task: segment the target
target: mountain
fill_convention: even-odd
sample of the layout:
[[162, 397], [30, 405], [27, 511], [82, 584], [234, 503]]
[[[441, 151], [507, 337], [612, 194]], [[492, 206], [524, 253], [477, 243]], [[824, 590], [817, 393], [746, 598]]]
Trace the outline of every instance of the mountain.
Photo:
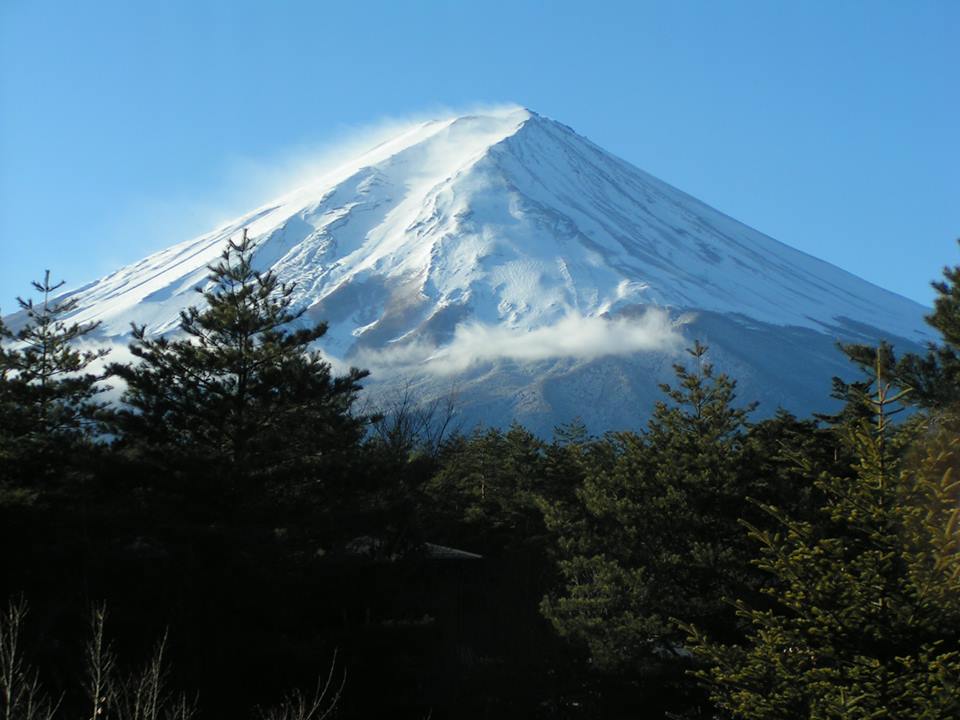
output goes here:
[[455, 391], [465, 421], [507, 422], [513, 417], [543, 432], [579, 414], [595, 430], [640, 425], [686, 345], [699, 338], [711, 346], [711, 360], [740, 380], [741, 397], [760, 400], [767, 415], [780, 404], [798, 412], [826, 409], [831, 376], [850, 372], [834, 342], [888, 338], [904, 349], [931, 339], [922, 306], [767, 237], [603, 150], [566, 126], [522, 108], [510, 109], [420, 123], [299, 189], [205, 235], [170, 247], [75, 291], [77, 320], [100, 320], [103, 336], [123, 342], [131, 322], [146, 323], [155, 334], [176, 331], [179, 311], [198, 300], [194, 287], [205, 284], [206, 266], [219, 255], [227, 239], [247, 230], [257, 243], [255, 266], [296, 284], [295, 299], [310, 321], [326, 320], [331, 327], [321, 346], [333, 361], [373, 368], [371, 393], [384, 393], [407, 387], [424, 400]]

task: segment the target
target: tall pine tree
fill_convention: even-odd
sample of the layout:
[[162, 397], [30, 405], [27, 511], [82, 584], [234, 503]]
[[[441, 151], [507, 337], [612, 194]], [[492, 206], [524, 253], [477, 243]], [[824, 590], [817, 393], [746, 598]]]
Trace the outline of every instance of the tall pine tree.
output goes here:
[[171, 471], [189, 482], [204, 483], [218, 492], [241, 492], [245, 489], [327, 487], [344, 471], [344, 460], [360, 441], [366, 421], [352, 412], [364, 371], [352, 368], [345, 376], [333, 376], [330, 365], [312, 345], [326, 333], [326, 324], [297, 327], [304, 311], [292, 309], [294, 286], [281, 283], [272, 272], [260, 273], [253, 268], [254, 244], [245, 231], [240, 241], [230, 240], [219, 261], [210, 266], [207, 286], [198, 290], [204, 303], [181, 312], [181, 338], [152, 337], [144, 326], [134, 326], [131, 350], [138, 363], [111, 366], [112, 371], [127, 383], [118, 429], [123, 444], [164, 472]]
[[[556, 535], [561, 584], [542, 601], [542, 612], [560, 634], [586, 647], [593, 665], [637, 702], [637, 683], [647, 711], [697, 706], [696, 689], [684, 673], [691, 661], [683, 646], [683, 633], [673, 619], [696, 619], [726, 637], [736, 634], [737, 621], [722, 596], [756, 588], [760, 581], [750, 565], [750, 550], [736, 521], [749, 495], [765, 495], [765, 478], [758, 473], [749, 439], [748, 407], [736, 405], [734, 380], [715, 372], [706, 358], [707, 348], [698, 343], [690, 351], [693, 368], [676, 364], [677, 385], [663, 387], [667, 400], [658, 403], [645, 434], [617, 433], [583, 454], [583, 479], [573, 502], [545, 504], [547, 524]], [[604, 692], [609, 696], [617, 691], [609, 687]]]

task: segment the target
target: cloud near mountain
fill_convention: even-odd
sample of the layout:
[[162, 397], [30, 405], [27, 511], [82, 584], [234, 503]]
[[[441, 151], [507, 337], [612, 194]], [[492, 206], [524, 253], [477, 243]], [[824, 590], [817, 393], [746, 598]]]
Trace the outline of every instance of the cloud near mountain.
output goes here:
[[440, 347], [433, 344], [416, 342], [360, 353], [356, 359], [365, 367], [388, 370], [417, 368], [440, 376], [459, 373], [481, 364], [503, 360], [525, 362], [565, 358], [589, 360], [607, 356], [625, 356], [640, 352], [658, 351], [672, 353], [680, 349], [684, 341], [679, 324], [671, 319], [668, 313], [659, 309], [649, 309], [639, 317], [608, 319], [601, 317], [589, 317], [574, 313], [567, 315], [554, 324], [530, 330], [467, 322], [458, 326], [451, 342]]

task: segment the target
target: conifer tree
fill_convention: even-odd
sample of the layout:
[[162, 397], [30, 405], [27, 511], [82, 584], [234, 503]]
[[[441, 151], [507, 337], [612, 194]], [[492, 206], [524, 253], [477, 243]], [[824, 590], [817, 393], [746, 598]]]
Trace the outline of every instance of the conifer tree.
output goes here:
[[10, 335], [0, 316], [0, 464], [6, 463], [9, 459], [11, 440], [10, 434], [13, 426], [16, 410], [12, 385], [10, 381], [12, 373], [12, 361], [10, 353], [5, 346], [5, 342]]
[[427, 485], [426, 492], [435, 511], [473, 530], [466, 542], [478, 543], [481, 550], [489, 552], [528, 542], [535, 536], [542, 536], [544, 529], [537, 502], [541, 494], [550, 492], [546, 487], [545, 444], [524, 428], [514, 423], [506, 432], [497, 429], [479, 430], [447, 450], [443, 465]]
[[631, 668], [649, 673], [671, 658], [680, 659], [682, 634], [671, 618], [694, 618], [729, 634], [730, 616], [720, 597], [752, 583], [749, 555], [736, 521], [748, 495], [756, 493], [760, 480], [748, 472], [746, 442], [748, 408], [735, 407], [735, 382], [722, 374], [715, 375], [705, 357], [707, 348], [698, 343], [689, 352], [695, 363], [693, 371], [676, 364], [678, 387], [662, 386], [671, 403], [659, 401], [645, 434], [619, 433], [608, 440], [608, 452], [594, 452], [574, 504], [547, 509], [547, 523], [558, 537], [563, 586], [543, 600], [542, 611], [561, 634], [586, 644], [596, 665], [606, 669]]
[[107, 355], [108, 349], [79, 349], [77, 343], [96, 329], [100, 323], [72, 323], [67, 319], [78, 303], [75, 298], [57, 299], [54, 295], [64, 282], [53, 283], [47, 270], [43, 282], [32, 282], [35, 290], [42, 295], [40, 300], [18, 298], [21, 327], [16, 333], [0, 323], [0, 462], [6, 462], [6, 475], [33, 484], [64, 468], [77, 446], [90, 440], [104, 415], [106, 406], [96, 398], [107, 388], [101, 384], [105, 374], [88, 372], [91, 365]]
[[[867, 402], [873, 422], [858, 417], [845, 428], [847, 445], [858, 459], [853, 476], [826, 474], [815, 481], [826, 500], [817, 518], [805, 522], [771, 506], [766, 510], [779, 521], [776, 530], [747, 525], [762, 551], [758, 565], [775, 580], [766, 590], [773, 605], [764, 608], [740, 599], [737, 603], [739, 616], [750, 625], [747, 643], [719, 642], [701, 628], [688, 627], [690, 647], [710, 665], [699, 674], [718, 706], [735, 717], [751, 720], [906, 718], [946, 718], [960, 715], [960, 489], [956, 477], [960, 461], [956, 419], [936, 422], [920, 436], [909, 428], [894, 429], [889, 416], [904, 394], [882, 379], [883, 362], [878, 362]], [[910, 451], [904, 451], [908, 438], [917, 440]]]
[[364, 371], [353, 369], [345, 376], [333, 376], [330, 365], [311, 345], [326, 333], [326, 324], [297, 327], [304, 310], [292, 309], [294, 286], [281, 283], [272, 272], [260, 273], [253, 268], [253, 242], [245, 232], [239, 241], [230, 240], [219, 261], [210, 266], [207, 286], [198, 289], [204, 303], [181, 312], [180, 328], [185, 338], [152, 337], [145, 326], [134, 326], [131, 351], [139, 362], [111, 367], [127, 384], [119, 427], [122, 441], [161, 468], [200, 478], [224, 490], [284, 480], [286, 489], [323, 480], [329, 483], [343, 456], [358, 444], [365, 421], [351, 412]]
[[934, 312], [927, 316], [926, 321], [942, 335], [943, 342], [930, 344], [925, 355], [910, 354], [903, 358], [897, 368], [897, 376], [904, 384], [913, 388], [912, 401], [924, 407], [935, 408], [955, 407], [960, 404], [960, 266], [947, 267], [943, 271], [944, 280], [931, 283], [937, 294], [934, 303]]
[[[907, 353], [898, 359], [892, 358], [892, 349], [881, 342], [880, 352], [889, 352], [891, 356], [884, 364], [885, 377], [894, 385], [912, 388], [907, 402], [917, 407], [938, 410], [957, 407], [960, 403], [960, 266], [946, 266], [943, 270], [943, 280], [931, 283], [938, 296], [934, 299], [934, 311], [925, 318], [928, 324], [941, 335], [942, 341], [928, 343], [926, 353]], [[850, 344], [841, 346], [851, 360], [867, 371], [874, 364], [877, 348], [867, 345]], [[835, 381], [841, 389], [845, 384]]]

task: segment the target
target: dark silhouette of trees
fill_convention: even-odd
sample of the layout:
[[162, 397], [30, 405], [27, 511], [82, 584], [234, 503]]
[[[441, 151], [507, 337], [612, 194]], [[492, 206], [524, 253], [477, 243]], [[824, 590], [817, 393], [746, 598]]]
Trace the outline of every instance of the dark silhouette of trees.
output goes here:
[[101, 383], [105, 373], [92, 371], [95, 364], [107, 355], [108, 350], [99, 348], [85, 349], [78, 347], [78, 341], [86, 339], [97, 329], [99, 323], [76, 323], [68, 320], [76, 305], [76, 299], [54, 297], [63, 282], [53, 283], [47, 270], [43, 282], [33, 282], [33, 287], [41, 296], [39, 300], [18, 298], [20, 311], [15, 318], [20, 327], [15, 332], [0, 322], [0, 479], [34, 489], [47, 486], [54, 480], [63, 481], [71, 468], [63, 459], [82, 452], [106, 415], [106, 406], [98, 397], [107, 387]]

